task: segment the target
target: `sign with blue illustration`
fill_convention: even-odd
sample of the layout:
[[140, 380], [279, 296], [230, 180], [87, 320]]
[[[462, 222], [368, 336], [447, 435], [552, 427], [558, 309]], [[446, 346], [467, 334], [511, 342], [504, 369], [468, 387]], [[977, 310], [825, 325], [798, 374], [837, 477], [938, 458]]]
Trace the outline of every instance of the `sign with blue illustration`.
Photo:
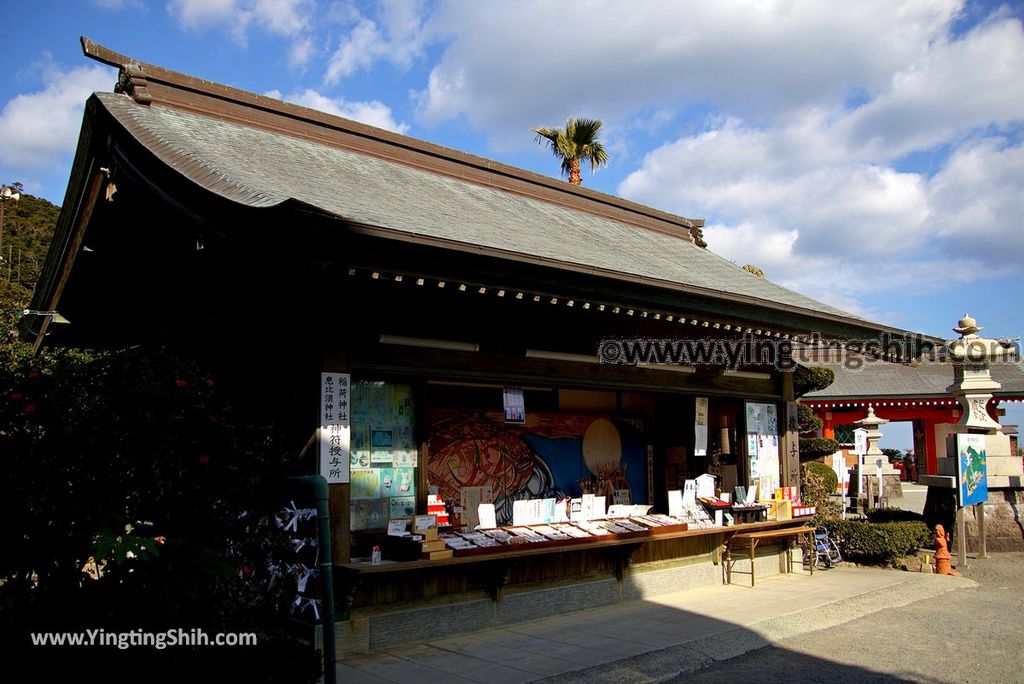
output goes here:
[[956, 438], [958, 471], [958, 498], [960, 507], [983, 503], [987, 500], [988, 493], [987, 489], [986, 440], [984, 435], [972, 434], [958, 434]]

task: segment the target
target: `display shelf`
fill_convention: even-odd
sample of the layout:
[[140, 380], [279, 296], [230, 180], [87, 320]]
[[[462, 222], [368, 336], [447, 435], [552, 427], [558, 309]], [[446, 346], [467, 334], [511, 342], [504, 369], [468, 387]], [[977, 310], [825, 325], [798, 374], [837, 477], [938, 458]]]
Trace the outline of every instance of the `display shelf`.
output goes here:
[[604, 548], [651, 542], [656, 543], [679, 538], [716, 535], [730, 536], [736, 533], [781, 528], [798, 524], [808, 518], [795, 518], [789, 521], [772, 521], [738, 524], [730, 526], [699, 529], [689, 529], [646, 535], [640, 534], [625, 538], [605, 536], [601, 538], [581, 539], [574, 543], [549, 544], [545, 543], [506, 545], [481, 549], [482, 553], [470, 553], [439, 560], [385, 561], [378, 565], [371, 564], [369, 560], [356, 559], [338, 567], [360, 574], [380, 574], [409, 572], [429, 568], [513, 559], [554, 553], [599, 550]]

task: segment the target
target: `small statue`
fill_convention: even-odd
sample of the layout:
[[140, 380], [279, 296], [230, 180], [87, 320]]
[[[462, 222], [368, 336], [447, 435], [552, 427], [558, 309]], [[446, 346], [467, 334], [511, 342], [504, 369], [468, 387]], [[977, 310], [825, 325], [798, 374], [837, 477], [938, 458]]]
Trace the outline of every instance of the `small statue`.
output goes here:
[[951, 568], [951, 555], [948, 549], [949, 536], [940, 523], [935, 526], [935, 550], [936, 574], [941, 574], [958, 576], [961, 574]]

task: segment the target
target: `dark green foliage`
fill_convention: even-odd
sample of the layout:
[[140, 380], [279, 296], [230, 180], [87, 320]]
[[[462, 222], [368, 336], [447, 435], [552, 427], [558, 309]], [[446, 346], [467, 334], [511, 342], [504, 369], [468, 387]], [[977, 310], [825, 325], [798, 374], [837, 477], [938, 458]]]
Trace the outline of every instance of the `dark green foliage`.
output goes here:
[[[303, 648], [280, 632], [290, 595], [281, 581], [277, 595], [263, 592], [259, 583], [267, 558], [278, 554], [284, 541], [275, 527], [260, 523], [261, 515], [279, 506], [284, 460], [273, 426], [248, 424], [219, 393], [215, 379], [167, 352], [138, 349], [81, 359], [65, 355], [19, 356], [17, 364], [0, 369], [0, 456], [0, 488], [13, 515], [0, 529], [0, 597], [6, 610], [1, 628], [8, 643], [18, 643], [29, 629], [65, 630], [101, 627], [106, 630], [200, 628], [208, 631], [253, 631], [261, 635], [261, 649], [201, 649], [189, 655], [181, 648], [158, 654], [165, 666], [195, 668], [200, 663], [252, 663], [274, 651], [291, 678], [309, 678], [316, 663], [311, 647]], [[268, 662], [256, 672], [269, 676]], [[119, 658], [141, 657], [135, 650]]]
[[822, 420], [815, 415], [814, 411], [810, 407], [803, 404], [798, 404], [798, 427], [800, 434], [814, 433], [821, 429], [823, 424]]
[[29, 294], [34, 287], [49, 247], [60, 208], [43, 199], [22, 192], [20, 202], [3, 201], [4, 214], [2, 242], [0, 252], [3, 262], [0, 272], [0, 279], [5, 285], [9, 282]]
[[59, 208], [43, 199], [22, 193], [19, 202], [3, 201], [3, 232], [0, 247], [0, 364], [9, 366], [14, 348], [8, 344], [13, 341], [22, 310], [27, 308], [48, 249], [59, 212]]
[[[794, 372], [794, 390], [796, 397], [800, 397], [810, 392], [827, 388], [834, 380], [834, 373], [830, 368], [798, 366]], [[799, 438], [800, 459], [816, 459], [835, 453], [839, 448], [839, 444], [835, 440], [815, 437]], [[807, 406], [799, 405], [798, 414], [798, 428], [801, 434], [814, 434], [822, 427], [822, 421], [814, 415], [813, 411]]]
[[794, 389], [796, 397], [800, 397], [810, 392], [821, 390], [830, 386], [834, 381], [835, 377], [834, 373], [831, 369], [823, 367], [810, 367], [798, 366], [794, 372]]
[[822, 438], [811, 438], [809, 439], [802, 439], [799, 441], [800, 455], [801, 459], [814, 459], [830, 455], [839, 450], [839, 444], [834, 439]]
[[876, 523], [872, 522], [844, 520], [832, 520], [824, 523], [830, 534], [837, 542], [845, 559], [864, 564], [888, 566], [897, 566], [902, 558], [920, 548], [931, 548], [934, 544], [934, 535], [923, 522], [917, 521]]
[[905, 453], [901, 450], [896, 448], [882, 448], [881, 450], [888, 458], [890, 462], [902, 461]]
[[834, 470], [830, 466], [818, 461], [805, 462], [801, 467], [804, 480], [808, 472], [814, 473], [818, 476], [823, 478], [826, 486], [831, 493], [837, 491], [838, 479]]
[[831, 468], [820, 462], [813, 461], [803, 464], [801, 471], [801, 498], [806, 505], [816, 507], [815, 522], [839, 518], [842, 511], [842, 503], [833, 495], [836, 491], [838, 479]]
[[866, 515], [869, 522], [879, 523], [917, 521], [925, 522], [924, 516], [914, 512], [896, 508], [878, 508], [867, 511]]
[[[0, 276], [0, 492], [9, 515], [0, 529], [0, 637], [12, 652], [33, 659], [34, 672], [55, 674], [61, 666], [77, 672], [138, 670], [170, 677], [229, 667], [233, 678], [256, 681], [311, 681], [319, 668], [316, 652], [287, 632], [287, 604], [294, 596], [294, 581], [280, 580], [272, 593], [265, 590], [266, 558], [277, 557], [286, 539], [260, 519], [277, 507], [288, 456], [276, 425], [238, 414], [213, 375], [165, 350], [139, 348], [105, 353], [46, 349], [37, 357], [13, 333], [30, 296], [58, 209], [44, 201], [24, 194], [18, 205], [6, 204], [4, 241], [23, 247], [21, 281], [15, 264], [12, 283]], [[259, 635], [259, 647], [188, 649], [28, 649], [27, 632], [98, 629], [106, 631], [188, 629], [255, 632]]]

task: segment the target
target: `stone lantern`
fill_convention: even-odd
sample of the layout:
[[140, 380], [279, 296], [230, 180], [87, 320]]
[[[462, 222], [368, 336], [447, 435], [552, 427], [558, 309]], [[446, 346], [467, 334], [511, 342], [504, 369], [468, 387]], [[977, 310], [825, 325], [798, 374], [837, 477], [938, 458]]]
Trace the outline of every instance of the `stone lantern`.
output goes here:
[[[987, 550], [1024, 551], [1024, 532], [1019, 524], [1019, 510], [1024, 504], [1024, 469], [1020, 458], [1011, 452], [1009, 437], [1003, 433], [1000, 424], [988, 413], [988, 405], [995, 391], [1002, 386], [991, 378], [989, 363], [1018, 361], [1016, 348], [1008, 343], [978, 336], [982, 328], [966, 313], [953, 330], [961, 337], [948, 343], [945, 349], [953, 366], [954, 382], [946, 388], [948, 393], [959, 400], [963, 413], [947, 438], [946, 453], [952, 455], [938, 459], [938, 475], [920, 476], [919, 482], [929, 486], [924, 515], [931, 519], [951, 519], [955, 513], [956, 534], [984, 557]], [[956, 508], [955, 494], [957, 463], [955, 435], [965, 433], [985, 435], [988, 500], [970, 510]], [[966, 565], [966, 545], [957, 541], [960, 564]]]
[[[899, 473], [879, 447], [878, 444], [883, 434], [879, 428], [891, 421], [876, 416], [873, 406], [869, 406], [867, 415], [859, 421], [854, 422], [855, 427], [866, 430], [867, 446], [866, 452], [863, 458], [863, 467], [862, 474], [865, 479], [876, 476], [876, 467], [881, 466], [883, 481], [883, 489], [881, 493], [883, 497], [898, 497], [902, 496]], [[858, 495], [863, 496], [864, 492], [858, 490]]]
[[960, 333], [960, 338], [947, 344], [949, 358], [954, 368], [954, 382], [945, 389], [959, 401], [962, 407], [962, 415], [958, 425], [958, 432], [991, 433], [1000, 432], [1001, 426], [988, 413], [987, 406], [993, 392], [1002, 386], [991, 378], [989, 361], [1000, 361], [1004, 359], [1008, 351], [999, 341], [980, 337], [977, 333], [984, 329], [977, 325], [976, 320], [966, 314], [952, 331]]
[[[945, 389], [961, 403], [962, 415], [952, 433], [986, 434], [988, 489], [1003, 487], [1021, 487], [1024, 474], [1021, 459], [1011, 453], [1009, 438], [1002, 433], [1002, 427], [988, 412], [988, 404], [996, 390], [1002, 386], [991, 378], [990, 363], [997, 362], [1015, 361], [1016, 348], [996, 339], [984, 338], [977, 334], [983, 329], [966, 313], [953, 330], [961, 337], [948, 343], [946, 348], [954, 371], [954, 382]], [[939, 474], [954, 475], [956, 467], [955, 458], [939, 459]]]
[[877, 457], [885, 457], [877, 444], [883, 435], [879, 428], [890, 421], [886, 419], [880, 418], [875, 415], [873, 406], [869, 406], [867, 416], [853, 424], [858, 428], [865, 429], [867, 440], [866, 458]]

